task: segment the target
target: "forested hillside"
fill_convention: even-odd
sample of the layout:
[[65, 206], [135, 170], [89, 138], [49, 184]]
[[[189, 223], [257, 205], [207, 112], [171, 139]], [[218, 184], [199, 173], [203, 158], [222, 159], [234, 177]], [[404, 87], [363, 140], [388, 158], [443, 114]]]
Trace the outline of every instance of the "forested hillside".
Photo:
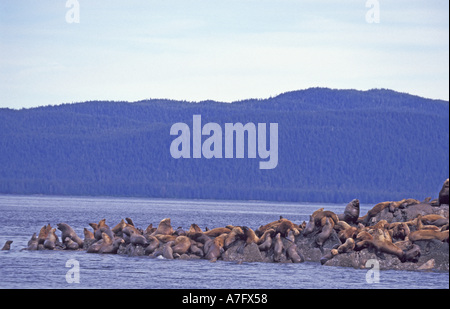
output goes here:
[[[346, 202], [358, 197], [363, 204], [411, 197], [421, 199], [431, 196], [436, 197], [445, 179], [449, 178], [449, 102], [431, 100], [387, 90], [356, 91], [315, 88], [302, 91], [289, 92], [270, 99], [241, 101], [229, 104], [210, 101], [197, 103], [165, 100], [149, 100], [131, 103], [125, 102], [89, 102], [20, 110], [0, 109], [0, 194], [17, 194], [96, 195], [154, 197], [327, 202]], [[272, 170], [259, 170], [259, 159], [172, 159], [169, 149], [174, 136], [170, 136], [170, 128], [174, 123], [183, 122], [192, 127], [192, 115], [201, 115], [203, 124], [213, 122], [223, 125], [227, 123], [279, 123], [278, 166]]]

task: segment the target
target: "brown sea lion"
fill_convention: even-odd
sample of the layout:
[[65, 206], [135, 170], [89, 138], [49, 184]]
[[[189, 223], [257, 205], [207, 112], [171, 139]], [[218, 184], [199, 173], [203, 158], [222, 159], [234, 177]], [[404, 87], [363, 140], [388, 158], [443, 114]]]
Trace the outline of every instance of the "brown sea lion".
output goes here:
[[204, 245], [205, 258], [213, 262], [217, 261], [217, 260], [220, 256], [222, 253], [225, 240], [227, 238], [228, 234], [223, 234], [210, 241], [209, 241]]
[[347, 205], [345, 209], [343, 214], [338, 216], [339, 220], [344, 221], [350, 224], [354, 224], [358, 222], [357, 221], [360, 215], [360, 202], [358, 199], [354, 199], [348, 204]]
[[134, 226], [135, 226], [135, 225], [132, 219], [127, 217], [126, 219], [125, 217], [125, 219], [129, 225]]
[[204, 252], [200, 247], [201, 244], [198, 243], [192, 240], [191, 239], [191, 244], [190, 249], [189, 249], [191, 253], [197, 256], [202, 257], [204, 256]]
[[148, 244], [146, 238], [142, 235], [136, 232], [135, 230], [131, 229], [130, 230], [130, 243], [134, 245], [138, 245], [145, 246]]
[[322, 256], [320, 260], [321, 264], [322, 265], [323, 265], [334, 257], [339, 254], [338, 250], [336, 249], [332, 249], [332, 250], [323, 256]]
[[235, 241], [239, 239], [244, 238], [244, 232], [241, 227], [233, 227], [233, 228], [226, 239], [225, 238], [224, 248], [229, 248]]
[[428, 225], [442, 226], [447, 224], [449, 223], [449, 219], [442, 216], [433, 214], [431, 214], [427, 215], [421, 216], [421, 220], [423, 224]]
[[174, 241], [169, 241], [163, 248], [162, 255], [165, 259], [169, 259], [170, 260], [174, 259], [173, 254], [172, 246], [174, 243]]
[[359, 232], [358, 228], [354, 227], [349, 227], [348, 229], [342, 230], [338, 232], [338, 237], [341, 241], [345, 242], [348, 238], [354, 238]]
[[124, 219], [120, 219], [122, 220], [115, 226], [110, 230], [116, 235], [121, 232], [123, 231], [121, 230], [127, 226], [127, 224]]
[[80, 249], [81, 248], [82, 248], [84, 243], [83, 241], [69, 225], [65, 223], [59, 223], [58, 222], [57, 227], [62, 233], [62, 234], [61, 238], [64, 240], [67, 238], [69, 238], [75, 242], [76, 242]]
[[281, 238], [281, 234], [279, 233], [277, 233], [276, 237], [275, 235], [274, 248], [274, 261], [276, 262], [280, 262], [283, 250], [283, 244]]
[[355, 242], [353, 238], [348, 238], [345, 242], [345, 243], [338, 247], [337, 250], [340, 253], [338, 254], [347, 253], [355, 249]]
[[287, 257], [294, 263], [301, 263], [305, 261], [305, 259], [299, 248], [293, 242], [288, 248], [286, 251]]
[[198, 234], [203, 234], [203, 232], [200, 227], [196, 224], [191, 224], [190, 228], [187, 233], [187, 235], [189, 238], [193, 238], [194, 237]]
[[64, 239], [65, 249], [68, 250], [78, 250], [80, 248], [78, 244], [69, 237], [67, 237]]
[[439, 197], [438, 202], [439, 206], [442, 205], [446, 204], [447, 206], [449, 203], [449, 179], [447, 179], [444, 183], [442, 188], [439, 194]]
[[27, 250], [38, 250], [38, 239], [35, 232], [32, 236], [32, 238], [28, 241], [28, 245]]
[[272, 246], [272, 236], [270, 236], [275, 234], [275, 230], [271, 229], [267, 230], [266, 231], [261, 237], [260, 240], [260, 244], [258, 247], [260, 251], [268, 251]]
[[[124, 241], [122, 238], [118, 237], [117, 237], [111, 242], [113, 243], [104, 244], [100, 249], [98, 253], [105, 254], [115, 254], [118, 252], [120, 245], [124, 243]], [[109, 236], [105, 234], [107, 238]]]
[[327, 216], [325, 225], [322, 228], [322, 229], [321, 233], [318, 234], [315, 240], [316, 244], [320, 247], [322, 247], [324, 243], [330, 236], [333, 231], [333, 227], [332, 220], [334, 219], [328, 217]]
[[411, 233], [408, 237], [410, 241], [414, 242], [422, 240], [429, 240], [436, 239], [444, 242], [449, 240], [449, 232], [448, 230], [443, 232], [431, 230], [426, 230], [422, 229]]
[[2, 251], [9, 251], [11, 247], [11, 244], [14, 242], [10, 240], [7, 240], [1, 250]]
[[145, 250], [145, 255], [148, 255], [153, 253], [160, 245], [160, 243], [158, 239], [154, 236], [149, 235], [146, 237], [148, 244], [148, 245]]
[[311, 215], [309, 220], [302, 232], [302, 233], [304, 236], [308, 236], [309, 234], [313, 233], [316, 227], [316, 225], [313, 216]]
[[171, 219], [169, 218], [165, 218], [167, 219], [163, 219], [159, 224], [157, 229], [153, 234], [153, 236], [160, 235], [171, 235], [175, 232], [174, 231], [171, 225]]
[[215, 228], [208, 231], [204, 232], [205, 235], [209, 237], [217, 237], [225, 233], [230, 233], [231, 231], [231, 230], [225, 227], [226, 228], [222, 227], [218, 228]]
[[357, 222], [363, 223], [364, 225], [368, 225], [372, 217], [376, 217], [375, 216], [386, 208], [389, 207], [392, 202], [390, 201], [386, 201], [388, 202], [382, 202], [377, 204], [371, 209], [368, 212], [365, 216], [359, 218]]
[[174, 244], [172, 248], [173, 252], [173, 253], [177, 253], [181, 255], [185, 253], [189, 250], [191, 246], [191, 242], [189, 238], [185, 236], [179, 236], [175, 239]]
[[250, 228], [246, 226], [245, 226], [241, 229], [243, 230], [245, 239], [246, 245], [253, 243], [257, 244], [259, 242], [259, 238], [253, 230], [253, 229]]
[[56, 247], [57, 238], [56, 233], [56, 229], [54, 228], [52, 228], [50, 232], [48, 234], [44, 242], [44, 248], [50, 250], [54, 250]]
[[156, 228], [154, 228], [152, 222], [151, 225], [150, 223], [144, 232], [144, 235], [149, 235], [153, 234], [156, 230]]
[[178, 236], [176, 235], [168, 235], [158, 234], [153, 237], [155, 237], [162, 243], [167, 243], [175, 240]]
[[95, 240], [94, 233], [93, 233], [86, 228], [84, 228], [84, 241], [91, 240]]
[[45, 241], [52, 228], [50, 224], [46, 225], [44, 225], [40, 230], [39, 234], [38, 235], [38, 244], [43, 244]]
[[316, 212], [316, 215], [313, 215], [315, 225], [317, 226], [321, 226], [323, 227], [325, 225], [327, 220], [323, 218], [327, 218], [332, 220], [332, 223], [329, 219], [330, 222], [329, 222], [334, 228], [334, 226], [339, 220], [338, 216], [335, 213], [331, 211], [323, 211], [319, 212]]
[[382, 252], [390, 254], [396, 256], [403, 262], [405, 261], [404, 255], [405, 255], [404, 251], [400, 248], [395, 245], [389, 240], [389, 236], [382, 230], [381, 229], [377, 229], [374, 234], [373, 236], [373, 240], [365, 240], [366, 244], [374, 248], [379, 252]]

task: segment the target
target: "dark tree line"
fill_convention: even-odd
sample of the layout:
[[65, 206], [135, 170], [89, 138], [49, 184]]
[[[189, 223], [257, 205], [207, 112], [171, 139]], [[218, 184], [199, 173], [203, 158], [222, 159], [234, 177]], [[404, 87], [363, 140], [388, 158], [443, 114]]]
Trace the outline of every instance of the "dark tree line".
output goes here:
[[[227, 104], [215, 102], [192, 103], [163, 100], [151, 100], [131, 103], [125, 102], [89, 102], [20, 110], [0, 109], [0, 194], [42, 194], [132, 196], [180, 198], [190, 198], [328, 202], [346, 202], [354, 198], [369, 203], [410, 197], [420, 199], [430, 196], [436, 197], [443, 182], [449, 175], [449, 102], [430, 100], [386, 90], [359, 91], [316, 89], [286, 93], [266, 100], [249, 100]], [[192, 117], [195, 113], [202, 115], [202, 123], [215, 122], [223, 126], [227, 123], [279, 123], [279, 156], [277, 169], [263, 170], [258, 169], [259, 159], [172, 159], [169, 149], [173, 138], [169, 133], [173, 123], [184, 122], [192, 128]]]

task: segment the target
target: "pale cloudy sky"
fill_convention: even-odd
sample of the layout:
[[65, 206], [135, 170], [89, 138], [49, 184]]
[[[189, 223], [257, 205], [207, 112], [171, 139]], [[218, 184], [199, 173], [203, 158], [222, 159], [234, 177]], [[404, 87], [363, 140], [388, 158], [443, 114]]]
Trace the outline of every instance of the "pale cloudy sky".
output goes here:
[[164, 98], [197, 101], [209, 99], [228, 102], [250, 98], [265, 98], [289, 91], [318, 86], [345, 89], [359, 89], [386, 88], [436, 99], [449, 100], [449, 2], [445, 0], [380, 0], [380, 23], [366, 23], [366, 0], [165, 0], [78, 0], [80, 7], [80, 23], [66, 23], [66, 0], [1, 0], [0, 5], [0, 107], [18, 108], [95, 100], [118, 100], [135, 101], [150, 98]]

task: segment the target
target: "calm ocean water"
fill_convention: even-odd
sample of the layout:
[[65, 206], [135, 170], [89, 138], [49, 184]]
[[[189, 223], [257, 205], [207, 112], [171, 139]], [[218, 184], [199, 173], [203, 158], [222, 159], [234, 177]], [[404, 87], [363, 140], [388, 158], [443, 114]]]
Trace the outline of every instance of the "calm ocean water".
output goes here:
[[[322, 266], [318, 263], [286, 264], [258, 263], [245, 263], [241, 264], [219, 261], [214, 263], [204, 260], [189, 261], [154, 259], [146, 257], [129, 257], [125, 256], [88, 254], [83, 251], [22, 251], [33, 233], [38, 233], [42, 226], [49, 223], [53, 226], [61, 222], [67, 222], [83, 238], [83, 227], [90, 228], [88, 224], [106, 218], [106, 223], [112, 226], [118, 223], [122, 218], [129, 217], [133, 219], [135, 225], [145, 229], [151, 222], [155, 227], [162, 219], [170, 217], [174, 228], [180, 226], [187, 230], [192, 223], [197, 223], [202, 229], [220, 227], [230, 224], [235, 225], [246, 225], [255, 229], [262, 225], [278, 219], [280, 215], [297, 223], [308, 220], [310, 214], [321, 206], [340, 214], [344, 211], [345, 205], [331, 204], [308, 204], [259, 202], [174, 200], [123, 198], [63, 197], [22, 196], [0, 195], [0, 247], [8, 240], [14, 240], [10, 251], [0, 251], [0, 288], [109, 288], [220, 289], [224, 288], [243, 289], [361, 288], [367, 289], [380, 288], [449, 288], [449, 277], [447, 273], [392, 271], [381, 271], [379, 284], [367, 284], [366, 279], [367, 270]], [[66, 262], [71, 259], [78, 260], [80, 267], [80, 283], [67, 283], [66, 276], [71, 267], [66, 267]], [[362, 213], [366, 213], [370, 206], [363, 204]]]

